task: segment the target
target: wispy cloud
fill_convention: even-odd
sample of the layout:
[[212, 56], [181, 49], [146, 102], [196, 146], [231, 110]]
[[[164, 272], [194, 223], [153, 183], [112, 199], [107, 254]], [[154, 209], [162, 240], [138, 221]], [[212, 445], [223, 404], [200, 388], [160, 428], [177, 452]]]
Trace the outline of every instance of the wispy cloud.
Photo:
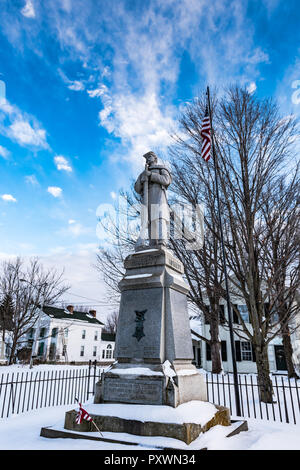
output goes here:
[[59, 187], [53, 186], [49, 186], [47, 190], [50, 194], [56, 198], [61, 197], [62, 195], [62, 189]]
[[[204, 88], [206, 84], [223, 86], [233, 81], [246, 85], [259, 79], [260, 65], [270, 63], [269, 52], [255, 42], [255, 26], [248, 18], [247, 2], [236, 0], [217, 0], [212, 3], [195, 0], [183, 0], [177, 3], [172, 0], [141, 2], [138, 14], [135, 8], [129, 9], [126, 2], [106, 2], [100, 12], [96, 11], [94, 2], [89, 0], [78, 0], [72, 3], [68, 0], [54, 0], [47, 5], [46, 21], [49, 35], [59, 45], [60, 55], [59, 75], [68, 88], [74, 91], [86, 90], [89, 98], [99, 98], [99, 122], [112, 137], [121, 140], [122, 152], [116, 147], [115, 156], [135, 163], [140, 160], [140, 153], [153, 147], [165, 148], [170, 142], [169, 135], [176, 125], [178, 104], [176, 100], [180, 75], [182, 71], [183, 51], [188, 61], [192, 63], [197, 76], [192, 86]], [[20, 29], [26, 26], [18, 24], [18, 32], [9, 36], [11, 41], [21, 47], [23, 37]], [[39, 29], [26, 30], [29, 44], [41, 44], [33, 39], [38, 37]], [[276, 0], [265, 0], [266, 8]]]
[[35, 11], [34, 7], [33, 2], [32, 0], [26, 0], [25, 6], [21, 9], [21, 11], [22, 15], [28, 18], [35, 18]]
[[252, 82], [248, 85], [247, 90], [250, 94], [251, 94], [255, 92], [257, 88], [256, 83], [254, 82]]
[[74, 238], [77, 238], [83, 235], [91, 234], [94, 230], [89, 227], [87, 227], [83, 225], [79, 222], [73, 219], [69, 219], [68, 222], [68, 227], [61, 229], [58, 233], [61, 235], [69, 237], [70, 236]]
[[5, 194], [1, 195], [2, 200], [6, 201], [7, 202], [17, 202], [17, 199], [10, 194]]
[[85, 85], [83, 81], [79, 80], [70, 80], [67, 76], [63, 71], [62, 69], [58, 69], [58, 73], [59, 75], [70, 90], [77, 91], [81, 91], [85, 89]]
[[59, 155], [54, 157], [54, 162], [58, 170], [63, 171], [72, 172], [72, 168], [69, 163], [67, 159], [63, 156], [61, 155]]
[[45, 129], [41, 128], [35, 117], [21, 111], [17, 106], [10, 103], [5, 99], [0, 99], [0, 131], [5, 135], [22, 146], [31, 146], [42, 149], [49, 148], [46, 137], [46, 133]]
[[27, 121], [21, 120], [16, 120], [9, 126], [7, 134], [9, 136], [23, 146], [31, 145], [36, 147], [47, 148], [46, 139], [46, 130], [34, 127]]
[[28, 175], [24, 177], [26, 178], [25, 179], [26, 183], [31, 184], [33, 186], [39, 186], [39, 183], [35, 175]]
[[96, 88], [91, 90], [87, 90], [88, 95], [92, 98], [99, 97], [99, 98], [103, 96], [107, 95], [108, 90], [106, 85], [104, 84], [98, 84], [100, 85]]
[[4, 158], [4, 159], [8, 159], [8, 156], [9, 158], [10, 153], [6, 148], [0, 145], [0, 156]]

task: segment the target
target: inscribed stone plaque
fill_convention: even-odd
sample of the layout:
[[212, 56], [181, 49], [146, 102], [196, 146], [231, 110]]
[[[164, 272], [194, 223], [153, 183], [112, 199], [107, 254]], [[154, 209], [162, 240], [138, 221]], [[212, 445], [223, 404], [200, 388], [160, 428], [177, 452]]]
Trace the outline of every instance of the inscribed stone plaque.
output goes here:
[[136, 380], [114, 379], [106, 377], [104, 383], [104, 401], [143, 404], [162, 404], [162, 382], [160, 381], [143, 380], [137, 379]]
[[150, 358], [157, 357], [158, 354], [157, 349], [158, 348], [150, 347], [144, 347], [144, 357], [146, 358]]

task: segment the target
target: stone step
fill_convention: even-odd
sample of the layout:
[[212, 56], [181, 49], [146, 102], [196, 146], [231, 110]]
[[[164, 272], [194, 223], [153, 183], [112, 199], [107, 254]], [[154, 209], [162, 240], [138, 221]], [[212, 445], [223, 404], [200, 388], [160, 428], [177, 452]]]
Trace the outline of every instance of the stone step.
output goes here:
[[[150, 447], [159, 450], [182, 450], [187, 448], [182, 446], [181, 446], [179, 442], [177, 447], [154, 445], [145, 441], [139, 441], [140, 436], [128, 435], [124, 440], [124, 434], [121, 435], [117, 433], [104, 433], [103, 437], [101, 437], [95, 433], [87, 432], [82, 432], [66, 430], [62, 428], [51, 426], [41, 428], [40, 436], [42, 437], [55, 439], [56, 438], [61, 438], [82, 439], [89, 440], [132, 446]], [[248, 430], [247, 421], [243, 420], [240, 421], [232, 420], [230, 425], [234, 425], [234, 429], [231, 428], [231, 432], [225, 437], [231, 437], [240, 433]], [[207, 448], [202, 448], [201, 450], [207, 450]], [[122, 439], [117, 437], [122, 435]]]

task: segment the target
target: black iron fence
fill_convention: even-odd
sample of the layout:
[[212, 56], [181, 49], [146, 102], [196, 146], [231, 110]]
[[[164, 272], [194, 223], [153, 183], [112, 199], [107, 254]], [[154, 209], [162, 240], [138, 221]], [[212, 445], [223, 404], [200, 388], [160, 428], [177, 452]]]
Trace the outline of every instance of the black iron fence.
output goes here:
[[33, 371], [10, 373], [0, 375], [0, 418], [5, 418], [12, 414], [16, 414], [40, 408], [46, 407], [72, 404], [76, 403], [75, 397], [81, 402], [85, 402], [94, 392], [95, 383], [100, 379], [102, 369], [95, 363], [90, 361], [89, 365], [83, 368], [76, 368], [72, 369]]
[[[95, 384], [100, 379], [103, 368], [95, 362], [90, 361], [89, 365], [81, 368], [34, 371], [0, 374], [0, 418], [5, 418], [13, 414], [21, 413], [40, 408], [63, 405], [76, 404], [75, 398], [82, 402], [87, 401], [94, 392]], [[257, 381], [257, 376], [253, 374], [239, 374], [239, 388], [241, 400], [241, 408], [242, 416], [248, 418], [264, 419], [296, 424], [300, 422], [300, 381], [283, 376], [272, 376], [273, 390], [273, 402], [268, 404], [261, 401]], [[235, 396], [233, 378], [232, 374], [217, 374], [206, 373], [205, 377], [208, 399], [213, 403], [229, 407], [232, 417], [236, 416]]]
[[[273, 399], [271, 403], [261, 402], [259, 386], [257, 382], [257, 376], [254, 374], [238, 374], [241, 408], [241, 413], [243, 417], [271, 420], [295, 424], [300, 421], [300, 381], [295, 379], [290, 379], [286, 376], [272, 376], [273, 392]], [[232, 374], [220, 375], [209, 373], [206, 376], [206, 383], [208, 400], [216, 404], [222, 405], [230, 408], [231, 416], [236, 416], [236, 409], [233, 376]]]

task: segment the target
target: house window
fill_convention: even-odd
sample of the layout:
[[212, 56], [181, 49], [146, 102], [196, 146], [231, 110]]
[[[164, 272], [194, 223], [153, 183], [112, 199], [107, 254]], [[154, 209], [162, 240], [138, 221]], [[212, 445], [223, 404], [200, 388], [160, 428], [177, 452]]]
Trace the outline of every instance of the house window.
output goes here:
[[44, 352], [44, 342], [40, 342], [39, 344], [38, 351], [38, 356], [42, 356]]
[[85, 339], [86, 335], [86, 330], [82, 330], [82, 339]]
[[264, 306], [264, 312], [266, 317], [269, 318], [270, 318], [270, 323], [276, 324], [279, 320], [279, 316], [277, 312], [275, 310], [275, 306], [273, 305], [271, 309], [270, 304], [271, 303], [265, 303]]
[[104, 360], [105, 356], [105, 350], [103, 350], [102, 353], [102, 357]]
[[246, 305], [238, 305], [238, 308], [240, 315], [244, 322], [249, 323], [249, 313]]
[[249, 342], [245, 342], [241, 341], [240, 346], [241, 344], [241, 359], [245, 361], [252, 361], [252, 350], [251, 343]]
[[111, 359], [112, 357], [112, 347], [110, 344], [107, 346], [106, 353], [106, 359]]
[[69, 332], [68, 328], [65, 328], [64, 330], [64, 334], [65, 338], [68, 338], [68, 334]]
[[47, 330], [45, 328], [41, 328], [40, 331], [40, 338], [44, 338], [45, 334], [45, 330]]
[[50, 345], [49, 352], [49, 359], [51, 360], [55, 360], [56, 351], [56, 347], [55, 343], [51, 343]]
[[80, 353], [81, 358], [83, 355], [84, 357], [84, 346], [81, 346]]
[[95, 331], [94, 338], [95, 341], [99, 340], [98, 339], [98, 331]]
[[53, 339], [54, 338], [56, 337], [58, 332], [58, 328], [53, 328], [52, 331], [51, 335]]
[[240, 316], [245, 323], [249, 323], [249, 313], [246, 305], [242, 305], [234, 304], [232, 309], [233, 319], [233, 323], [240, 324], [240, 321], [239, 314]]
[[35, 328], [31, 328], [29, 331], [28, 335], [28, 339], [33, 339], [35, 334]]
[[93, 348], [93, 356], [96, 357], [97, 353], [97, 348], [95, 345]]
[[63, 345], [62, 353], [63, 354], [61, 355], [65, 357], [66, 355], [67, 350], [67, 346], [65, 345]]

